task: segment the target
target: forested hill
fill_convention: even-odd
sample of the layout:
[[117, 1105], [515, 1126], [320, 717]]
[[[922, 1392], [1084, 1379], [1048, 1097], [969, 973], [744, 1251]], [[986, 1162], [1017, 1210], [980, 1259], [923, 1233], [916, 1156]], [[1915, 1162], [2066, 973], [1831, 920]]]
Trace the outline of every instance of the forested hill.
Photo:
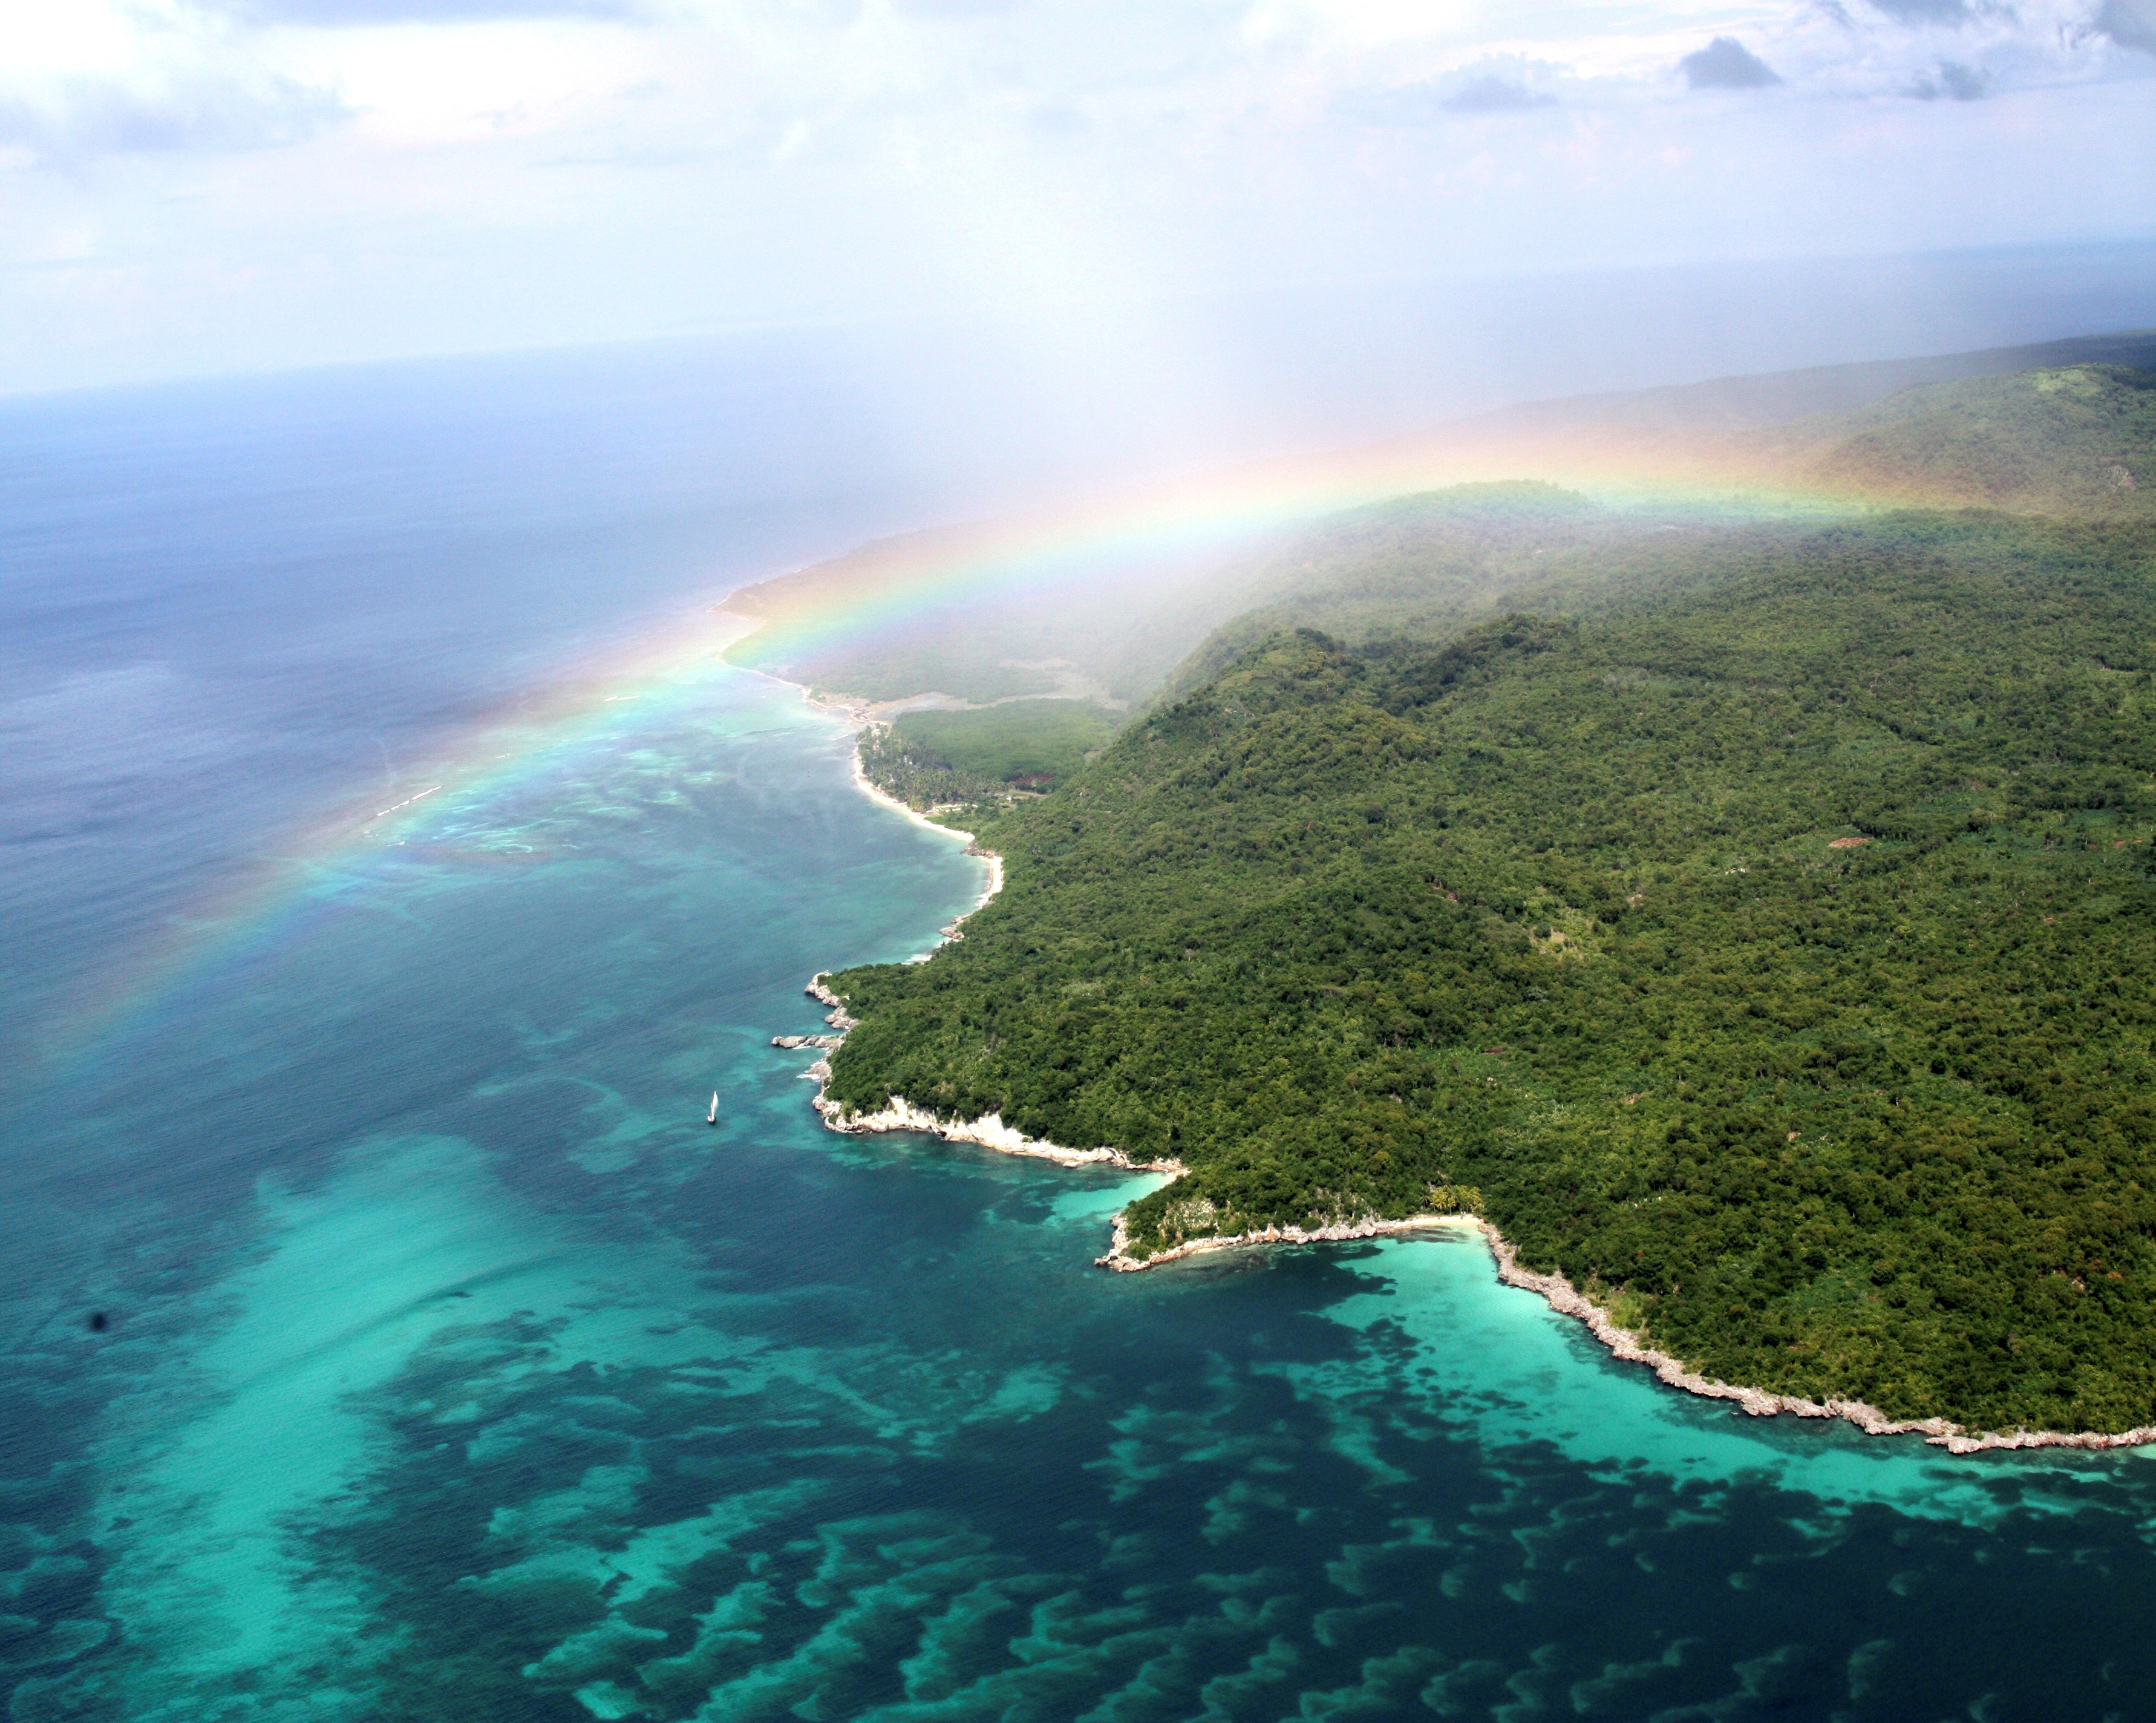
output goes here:
[[1912, 388], [1864, 412], [1789, 425], [1773, 442], [1774, 453], [1804, 481], [1876, 497], [1974, 504], [2076, 517], [2156, 518], [2156, 372], [2116, 366], [2088, 365]]
[[1150, 715], [1070, 783], [983, 834], [1009, 860], [1006, 891], [929, 964], [850, 970], [834, 980], [863, 1021], [834, 1058], [833, 1097], [870, 1109], [896, 1092], [949, 1118], [989, 1113], [1055, 1141], [1181, 1156], [1190, 1175], [1131, 1211], [1139, 1252], [1199, 1236], [1477, 1202], [1533, 1266], [1562, 1270], [1666, 1349], [1715, 1376], [1988, 1427], [2122, 1428], [2156, 1422], [2156, 527], [1913, 514], [1824, 529], [1697, 534], [1657, 553], [1653, 589], [1575, 616], [1492, 620], [1442, 647], [1272, 635], [1194, 696]]
[[[1658, 577], [1672, 534], [1693, 535], [1699, 518], [1696, 507], [1608, 507], [1546, 481], [1466, 484], [1343, 512], [1297, 532], [1242, 578], [1249, 609], [1219, 627], [1163, 684], [1171, 698], [1199, 687], [1256, 640], [1284, 627], [1314, 627], [1348, 645], [1445, 637], [1496, 606], [1572, 612], [1609, 604]], [[1724, 439], [1720, 482], [1753, 481], [1775, 494], [1855, 512], [1893, 501], [1981, 505], [2071, 520], [2156, 520], [2156, 371], [2092, 364], [1913, 387], [1864, 410], [1816, 415], [1753, 437]]]
[[[1268, 556], [1252, 558], [1242, 571], [1239, 599], [1248, 607], [1220, 625], [1163, 681], [1162, 696], [1177, 697], [1214, 678], [1249, 647], [1270, 634], [1299, 627], [1314, 628], [1350, 646], [1412, 639], [1428, 640], [1455, 631], [1523, 589], [1548, 594], [1576, 557], [1596, 556], [1594, 584], [1609, 551], [1628, 542], [1660, 539], [1660, 524], [1599, 506], [1580, 494], [1545, 481], [1476, 482], [1404, 496], [1341, 512], [1286, 537]], [[1218, 608], [1219, 599], [1209, 589], [1189, 602]]]
[[[1011, 522], [916, 532], [733, 593], [726, 604], [762, 625], [730, 649], [729, 658], [860, 701], [901, 701], [934, 691], [978, 702], [1054, 692], [1121, 704], [1186, 691], [1270, 628], [1313, 625], [1347, 640], [1445, 634], [1551, 572], [1544, 564], [1658, 526], [1643, 494], [1665, 498], [1659, 524], [1682, 523], [1702, 496], [1764, 496], [1810, 507], [1977, 505], [2085, 518], [2156, 517], [2156, 337], [2144, 332], [2019, 351], [2055, 368], [1991, 376], [2014, 352], [1838, 368], [1531, 407], [1455, 424], [1347, 461], [1359, 491], [1373, 461], [1411, 495], [1278, 530], [1240, 525], [1184, 541], [1179, 533], [1040, 554], [1070, 523]], [[1308, 474], [1272, 473], [1285, 492], [1342, 483], [1323, 459]], [[1598, 510], [1577, 494], [1581, 486], [1626, 503]], [[1932, 379], [1885, 398], [1897, 379]]]

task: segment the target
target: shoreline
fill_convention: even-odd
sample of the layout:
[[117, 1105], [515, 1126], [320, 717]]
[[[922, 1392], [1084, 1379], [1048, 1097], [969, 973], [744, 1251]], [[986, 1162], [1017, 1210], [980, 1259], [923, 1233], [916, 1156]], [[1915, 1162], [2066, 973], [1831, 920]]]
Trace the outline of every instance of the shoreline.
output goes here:
[[[1188, 1258], [1250, 1247], [1354, 1242], [1443, 1230], [1476, 1232], [1488, 1244], [1500, 1283], [1537, 1294], [1558, 1314], [1578, 1321], [1620, 1362], [1644, 1365], [1666, 1386], [1702, 1398], [1733, 1402], [1748, 1416], [1842, 1419], [1869, 1436], [1916, 1435], [1955, 1454], [2044, 1448], [2109, 1450], [2156, 1444], [2156, 1427], [2144, 1427], [2118, 1433], [2024, 1430], [1971, 1434], [1943, 1417], [1898, 1421], [1861, 1400], [1819, 1401], [1712, 1379], [1686, 1368], [1680, 1360], [1647, 1345], [1560, 1274], [1543, 1274], [1520, 1266], [1514, 1246], [1482, 1216], [1461, 1212], [1424, 1214], [1393, 1221], [1371, 1216], [1314, 1229], [1274, 1226], [1258, 1231], [1193, 1239], [1142, 1259], [1130, 1256], [1124, 1214], [1114, 1216], [1110, 1250], [1094, 1263], [1116, 1273], [1138, 1273]], [[1079, 1150], [1024, 1136], [994, 1112], [973, 1120], [946, 1120], [896, 1096], [879, 1114], [848, 1115], [826, 1096], [829, 1059], [819, 1058], [805, 1074], [818, 1079], [814, 1104], [825, 1128], [847, 1135], [911, 1131], [1065, 1165], [1109, 1165], [1180, 1177], [1188, 1170], [1178, 1161], [1138, 1161], [1110, 1146]], [[826, 1021], [842, 1034], [855, 1023], [819, 974], [804, 990], [832, 1007]]]
[[1139, 1273], [1172, 1261], [1228, 1250], [1268, 1245], [1353, 1242], [1440, 1229], [1481, 1228], [1484, 1224], [1478, 1217], [1466, 1213], [1424, 1214], [1392, 1221], [1368, 1216], [1353, 1222], [1337, 1222], [1317, 1229], [1275, 1226], [1236, 1235], [1214, 1235], [1190, 1240], [1142, 1259], [1129, 1256], [1127, 1232], [1122, 1212], [1114, 1216], [1110, 1251], [1094, 1259], [1095, 1265], [1120, 1273]]
[[1030, 1139], [1004, 1122], [998, 1112], [969, 1121], [944, 1121], [894, 1094], [886, 1108], [875, 1114], [844, 1114], [839, 1103], [827, 1100], [820, 1088], [814, 1101], [827, 1129], [844, 1134], [871, 1134], [901, 1131], [935, 1135], [947, 1141], [973, 1144], [1004, 1154], [1050, 1160], [1065, 1166], [1105, 1165], [1136, 1172], [1158, 1172], [1174, 1178], [1188, 1171], [1180, 1163], [1137, 1161], [1118, 1150], [1106, 1145], [1086, 1150], [1071, 1149], [1043, 1139]]
[[1942, 1417], [1897, 1421], [1862, 1401], [1833, 1399], [1823, 1402], [1716, 1381], [1686, 1369], [1680, 1360], [1645, 1345], [1560, 1274], [1539, 1274], [1519, 1266], [1514, 1247], [1492, 1227], [1477, 1216], [1475, 1222], [1490, 1244], [1502, 1283], [1542, 1295], [1555, 1311], [1584, 1323], [1594, 1337], [1621, 1361], [1647, 1365], [1662, 1383], [1701, 1397], [1735, 1402], [1751, 1417], [1789, 1414], [1802, 1418], [1840, 1418], [1869, 1436], [1922, 1435], [1927, 1443], [1956, 1454], [2043, 1448], [2111, 1449], [2156, 1443], [2156, 1427], [2143, 1427], [2116, 1434], [2046, 1431], [1989, 1432], [1974, 1435]]
[[[1004, 861], [999, 854], [978, 848], [977, 835], [938, 823], [881, 789], [868, 779], [860, 759], [858, 733], [875, 720], [873, 707], [850, 701], [836, 704], [818, 698], [813, 688], [770, 671], [751, 669], [748, 672], [794, 689], [805, 705], [846, 725], [857, 738], [850, 752], [850, 774], [855, 788], [868, 798], [891, 809], [918, 826], [960, 841], [965, 851], [987, 863], [988, 880], [973, 907], [942, 929], [945, 940], [962, 936], [954, 932], [962, 922], [998, 896], [1004, 883]], [[764, 620], [727, 610], [723, 599], [711, 608], [712, 613], [750, 625], [728, 646], [750, 636], [764, 625]]]
[[[1489, 1245], [1500, 1283], [1538, 1294], [1559, 1314], [1578, 1321], [1620, 1361], [1647, 1366], [1662, 1384], [1697, 1396], [1734, 1402], [1749, 1416], [1842, 1419], [1871, 1436], [1917, 1435], [1955, 1455], [2052, 1448], [2101, 1451], [2156, 1444], [2156, 1426], [2115, 1433], [2045, 1431], [1970, 1433], [1943, 1417], [1897, 1421], [1861, 1400], [1818, 1401], [1713, 1380], [1686, 1369], [1681, 1360], [1647, 1345], [1560, 1274], [1543, 1275], [1520, 1266], [1513, 1246], [1481, 1216], [1466, 1214], [1419, 1215], [1394, 1222], [1371, 1216], [1312, 1230], [1291, 1227], [1192, 1240], [1142, 1260], [1129, 1256], [1123, 1214], [1114, 1216], [1111, 1247], [1095, 1265], [1131, 1273], [1186, 1258], [1247, 1247], [1351, 1242], [1443, 1229], [1477, 1231]], [[973, 1120], [946, 1121], [894, 1094], [879, 1114], [848, 1115], [826, 1095], [831, 1066], [826, 1053], [802, 1073], [817, 1081], [812, 1103], [825, 1128], [846, 1135], [911, 1131], [1065, 1165], [1105, 1165], [1180, 1177], [1188, 1170], [1180, 1161], [1138, 1161], [1109, 1146], [1080, 1150], [1026, 1137], [993, 1112]], [[856, 744], [850, 755], [850, 775], [860, 791], [921, 826], [958, 839], [988, 864], [988, 879], [975, 905], [942, 929], [942, 944], [963, 938], [961, 923], [999, 893], [1004, 878], [1002, 856], [978, 848], [974, 835], [937, 824], [875, 785], [865, 775]], [[819, 971], [803, 990], [829, 1008], [825, 1021], [839, 1038], [856, 1024]], [[828, 712], [803, 687], [803, 697]], [[937, 947], [911, 960], [925, 962]]]
[[[988, 878], [973, 905], [940, 930], [944, 942], [963, 937], [957, 930], [963, 921], [990, 903], [1003, 889], [1004, 862], [1000, 854], [980, 848], [975, 834], [955, 827], [942, 825], [875, 784], [865, 774], [856, 742], [850, 754], [850, 773], [855, 788], [871, 800], [894, 810], [919, 827], [960, 841], [963, 853], [985, 862]], [[816, 704], [804, 687], [803, 697]], [[862, 725], [855, 725], [856, 738]]]
[[[1132, 1171], [1156, 1172], [1178, 1178], [1188, 1170], [1179, 1160], [1139, 1161], [1110, 1146], [1079, 1150], [1026, 1136], [1004, 1124], [997, 1112], [971, 1120], [946, 1121], [894, 1094], [885, 1108], [875, 1114], [846, 1114], [841, 1103], [829, 1100], [825, 1091], [831, 1070], [827, 1057], [816, 1059], [803, 1074], [815, 1079], [818, 1086], [812, 1103], [826, 1129], [842, 1134], [876, 1134], [902, 1130], [934, 1135], [947, 1141], [969, 1143], [1006, 1154], [1050, 1160], [1063, 1165], [1109, 1165]], [[829, 1007], [825, 1021], [839, 1038], [857, 1024], [824, 982], [829, 972], [819, 972], [803, 987], [805, 994]]]
[[2113, 1449], [2156, 1444], [2156, 1427], [2143, 1427], [2119, 1433], [2035, 1431], [1971, 1434], [1943, 1417], [1897, 1421], [1862, 1401], [1832, 1399], [1820, 1402], [1712, 1379], [1689, 1370], [1679, 1360], [1646, 1345], [1560, 1274], [1541, 1274], [1520, 1266], [1514, 1247], [1484, 1218], [1467, 1213], [1425, 1214], [1391, 1222], [1373, 1216], [1317, 1229], [1272, 1227], [1256, 1232], [1192, 1240], [1141, 1260], [1129, 1256], [1123, 1216], [1115, 1216], [1111, 1250], [1095, 1262], [1116, 1272], [1140, 1272], [1171, 1261], [1230, 1249], [1268, 1245], [1350, 1242], [1442, 1229], [1476, 1231], [1490, 1248], [1501, 1283], [1537, 1294], [1559, 1314], [1578, 1320], [1620, 1361], [1646, 1365], [1662, 1384], [1699, 1397], [1735, 1402], [1748, 1416], [1844, 1419], [1868, 1436], [1922, 1435], [1927, 1443], [1958, 1454], [2050, 1448]]

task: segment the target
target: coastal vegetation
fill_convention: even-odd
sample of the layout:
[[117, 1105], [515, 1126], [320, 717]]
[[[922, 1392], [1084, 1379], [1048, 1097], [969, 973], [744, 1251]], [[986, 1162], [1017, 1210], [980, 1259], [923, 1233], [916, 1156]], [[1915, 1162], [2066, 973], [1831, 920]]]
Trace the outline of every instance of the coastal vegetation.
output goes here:
[[1163, 680], [1158, 697], [1174, 698], [1204, 685], [1260, 640], [1284, 630], [1310, 627], [1349, 645], [1439, 637], [1532, 590], [1548, 604], [1574, 558], [1643, 535], [1652, 538], [1666, 524], [1661, 517], [1609, 509], [1555, 484], [1532, 481], [1471, 483], [1387, 500], [1335, 513], [1293, 534], [1240, 573], [1236, 597], [1247, 607], [1219, 626]]
[[973, 815], [977, 809], [997, 813], [1019, 795], [1042, 794], [1072, 776], [1112, 740], [1122, 722], [1118, 715], [1090, 702], [1061, 699], [1024, 699], [973, 710], [911, 712], [865, 730], [858, 747], [864, 772], [878, 788], [917, 809]]
[[829, 1098], [872, 1112], [897, 1094], [948, 1119], [994, 1113], [1032, 1137], [1181, 1160], [1188, 1172], [1127, 1214], [1132, 1255], [1255, 1229], [1478, 1206], [1533, 1268], [1561, 1272], [1664, 1350], [1718, 1378], [1986, 1428], [2122, 1429], [2156, 1421], [2156, 529], [2145, 522], [1916, 511], [1833, 522], [1601, 534], [1590, 511], [1538, 496], [1534, 532], [1496, 529], [1461, 592], [1418, 630], [1376, 531], [1359, 599], [1332, 604], [1333, 630], [1275, 626], [1217, 642], [1186, 696], [1162, 702], [1049, 796], [1019, 801], [981, 834], [1008, 862], [1006, 890], [929, 964], [855, 969], [830, 980], [860, 1022], [833, 1057]]

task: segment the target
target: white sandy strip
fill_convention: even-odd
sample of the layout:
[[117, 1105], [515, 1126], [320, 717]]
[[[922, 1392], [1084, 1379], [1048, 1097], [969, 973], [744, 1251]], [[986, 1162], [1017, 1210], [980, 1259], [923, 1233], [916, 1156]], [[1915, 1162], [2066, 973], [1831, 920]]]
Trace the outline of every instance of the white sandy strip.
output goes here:
[[1231, 1236], [1209, 1236], [1194, 1239], [1141, 1259], [1130, 1255], [1124, 1215], [1115, 1216], [1111, 1246], [1108, 1253], [1096, 1259], [1096, 1265], [1122, 1272], [1137, 1272], [1188, 1257], [1254, 1246], [1347, 1242], [1442, 1228], [1481, 1229], [1483, 1224], [1476, 1216], [1463, 1214], [1424, 1214], [1394, 1221], [1371, 1216], [1312, 1229], [1276, 1226]]
[[1065, 1165], [1105, 1165], [1132, 1170], [1156, 1171], [1179, 1177], [1187, 1169], [1176, 1161], [1136, 1161], [1120, 1150], [1106, 1146], [1080, 1150], [1027, 1137], [993, 1113], [971, 1121], [946, 1121], [894, 1094], [886, 1108], [873, 1114], [844, 1114], [839, 1103], [828, 1101], [819, 1090], [815, 1103], [829, 1129], [847, 1134], [876, 1134], [903, 1130], [937, 1135], [947, 1140], [973, 1144], [1006, 1154], [1048, 1160]]
[[[988, 877], [983, 890], [969, 914], [986, 906], [1001, 890], [1004, 880], [1003, 859], [998, 854], [978, 848], [974, 834], [937, 823], [878, 787], [868, 779], [861, 765], [857, 738], [850, 759], [851, 779], [860, 792], [925, 829], [953, 839], [968, 846], [968, 852], [986, 862]], [[875, 720], [879, 707], [843, 699], [835, 702], [818, 698], [810, 687], [764, 671], [753, 672], [795, 689], [804, 702], [819, 711], [844, 721], [857, 733]], [[712, 607], [715, 613], [748, 624], [729, 645], [764, 625], [762, 619], [745, 618], [724, 610], [722, 605]], [[885, 702], [888, 707], [904, 707], [906, 701]], [[954, 928], [966, 918], [963, 915], [951, 924]]]
[[856, 788], [868, 797], [925, 829], [969, 844], [974, 835], [937, 823], [875, 784], [865, 774], [857, 743], [850, 757], [851, 778]]
[[[967, 916], [986, 906], [1003, 889], [1004, 864], [1001, 855], [979, 848], [973, 833], [939, 824], [875, 784], [865, 774], [857, 745], [851, 756], [851, 777], [856, 789], [873, 800], [896, 811], [920, 827], [956, 840], [966, 846], [966, 851], [987, 863], [987, 877], [983, 892]], [[954, 920], [945, 931], [946, 938], [968, 917], [963, 914]]]

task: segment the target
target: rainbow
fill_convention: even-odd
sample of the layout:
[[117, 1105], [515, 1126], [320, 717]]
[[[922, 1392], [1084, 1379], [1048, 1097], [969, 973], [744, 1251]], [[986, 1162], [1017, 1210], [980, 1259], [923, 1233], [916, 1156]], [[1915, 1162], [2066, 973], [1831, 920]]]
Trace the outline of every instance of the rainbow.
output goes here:
[[732, 594], [726, 608], [757, 625], [728, 652], [732, 661], [780, 671], [845, 640], [901, 631], [911, 624], [983, 601], [1081, 590], [1106, 571], [1162, 568], [1214, 558], [1341, 511], [1456, 483], [1537, 478], [1580, 491], [1608, 505], [1730, 520], [1856, 513], [1883, 504], [1851, 488], [1797, 482], [1735, 450], [1676, 435], [1537, 436], [1486, 440], [1459, 434], [1389, 443], [1321, 457], [1253, 464], [1010, 520], [933, 529], [881, 542]]
[[716, 674], [720, 652], [744, 630], [740, 619], [696, 610], [674, 622], [665, 634], [589, 662], [554, 687], [522, 696], [483, 717], [405, 776], [412, 789], [353, 790], [341, 810], [279, 842], [275, 857], [249, 869], [177, 922], [163, 939], [131, 949], [125, 970], [92, 975], [57, 1011], [42, 1040], [41, 1061], [47, 1080], [59, 1081], [148, 1020], [177, 989], [207, 983], [331, 916], [362, 881], [357, 862], [393, 847], [446, 841], [473, 811], [554, 769], [583, 749], [690, 705]]
[[284, 853], [198, 909], [151, 952], [133, 951], [126, 973], [98, 977], [59, 1013], [45, 1043], [47, 1075], [56, 1077], [141, 1022], [177, 988], [241, 964], [275, 941], [300, 935], [358, 884], [356, 858], [391, 846], [439, 841], [470, 810], [542, 774], [587, 746], [620, 733], [624, 718], [685, 706], [713, 675], [783, 667], [833, 644], [886, 633], [993, 595], [1017, 597], [1080, 584], [1106, 568], [1141, 568], [1214, 556], [1344, 509], [1458, 482], [1528, 476], [1568, 483], [1616, 507], [1682, 507], [1722, 518], [1861, 512], [1866, 498], [1766, 481], [1687, 449], [1589, 439], [1480, 441], [1457, 436], [1398, 442], [1317, 458], [1250, 465], [998, 522], [919, 532], [737, 590], [716, 605], [679, 617], [665, 632], [482, 720], [410, 779], [417, 787], [388, 801], [379, 790], [282, 846]]

